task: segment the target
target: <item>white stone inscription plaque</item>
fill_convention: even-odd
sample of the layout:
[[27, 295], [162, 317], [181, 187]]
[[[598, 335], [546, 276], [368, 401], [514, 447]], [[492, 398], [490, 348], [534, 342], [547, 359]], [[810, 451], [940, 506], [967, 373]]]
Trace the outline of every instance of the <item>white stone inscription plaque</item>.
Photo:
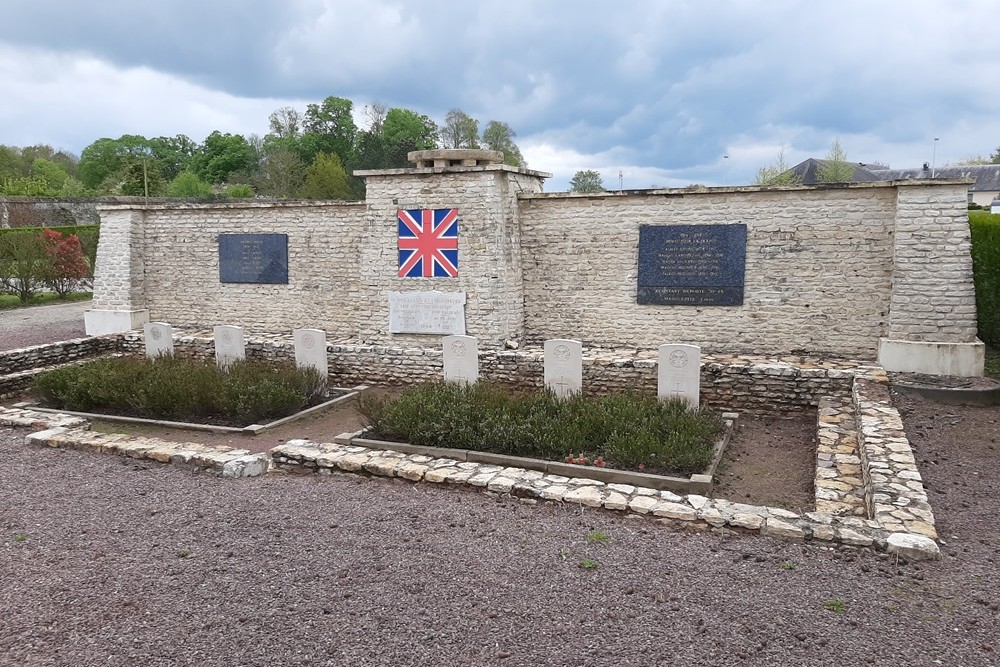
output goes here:
[[325, 383], [328, 376], [328, 363], [326, 343], [326, 332], [318, 329], [298, 329], [293, 332], [296, 365], [301, 368], [306, 367], [315, 368]]
[[690, 408], [697, 409], [700, 403], [700, 347], [686, 344], [664, 344], [658, 348], [658, 398], [662, 400], [679, 399], [687, 402]]
[[466, 292], [440, 292], [389, 292], [389, 333], [444, 334], [462, 335], [466, 334], [465, 323], [465, 314]]
[[478, 381], [479, 373], [478, 342], [475, 337], [463, 335], [452, 335], [443, 338], [444, 381], [449, 382], [473, 384]]
[[224, 370], [237, 361], [242, 361], [246, 357], [245, 346], [245, 336], [242, 327], [232, 326], [214, 326], [214, 334], [215, 354], [217, 366]]
[[558, 398], [565, 398], [582, 391], [582, 342], [566, 339], [554, 339], [544, 342], [544, 383], [546, 388], [552, 390]]
[[173, 356], [174, 352], [173, 337], [173, 329], [169, 324], [161, 322], [152, 322], [143, 324], [145, 348], [145, 353], [148, 358], [153, 359], [163, 356]]

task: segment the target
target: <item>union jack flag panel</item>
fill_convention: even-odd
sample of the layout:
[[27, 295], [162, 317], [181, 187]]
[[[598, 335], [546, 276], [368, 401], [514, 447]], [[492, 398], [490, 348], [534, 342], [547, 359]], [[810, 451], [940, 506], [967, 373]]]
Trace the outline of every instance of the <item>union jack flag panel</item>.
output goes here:
[[415, 210], [397, 210], [398, 226], [399, 277], [458, 277], [458, 209], [417, 209]]

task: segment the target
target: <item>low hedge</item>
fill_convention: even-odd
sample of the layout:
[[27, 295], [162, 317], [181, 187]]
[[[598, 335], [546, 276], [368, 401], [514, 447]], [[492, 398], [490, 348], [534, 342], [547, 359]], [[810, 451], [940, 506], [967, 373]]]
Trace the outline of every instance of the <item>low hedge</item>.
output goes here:
[[408, 442], [415, 445], [477, 450], [501, 454], [559, 460], [668, 474], [689, 474], [704, 471], [711, 460], [715, 443], [724, 425], [720, 415], [706, 410], [689, 410], [679, 401], [659, 401], [656, 397], [631, 393], [594, 397], [579, 395], [561, 401], [550, 392], [516, 394], [482, 381], [473, 385], [433, 383], [417, 386], [391, 398], [362, 396], [357, 407], [370, 423], [372, 437]]
[[972, 252], [978, 322], [979, 338], [992, 347], [1000, 347], [1000, 215], [994, 215], [984, 211], [974, 211], [969, 213], [972, 244]]
[[233, 364], [227, 372], [220, 371], [212, 361], [162, 357], [156, 359], [121, 357], [97, 360], [86, 364], [61, 368], [36, 377], [33, 387], [47, 406], [59, 409], [137, 417], [241, 426], [290, 415], [323, 398], [323, 384], [316, 370], [296, 368], [293, 363], [271, 363], [244, 361]]

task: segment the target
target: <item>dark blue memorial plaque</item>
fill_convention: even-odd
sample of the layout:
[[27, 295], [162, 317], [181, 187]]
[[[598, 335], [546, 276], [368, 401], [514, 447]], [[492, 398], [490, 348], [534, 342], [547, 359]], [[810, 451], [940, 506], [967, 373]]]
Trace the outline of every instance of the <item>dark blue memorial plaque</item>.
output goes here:
[[288, 284], [288, 247], [286, 234], [220, 234], [218, 238], [219, 244], [219, 263], [220, 281], [224, 283], [245, 283]]
[[637, 304], [709, 306], [743, 305], [747, 231], [747, 226], [742, 223], [713, 225], [640, 225], [637, 290]]

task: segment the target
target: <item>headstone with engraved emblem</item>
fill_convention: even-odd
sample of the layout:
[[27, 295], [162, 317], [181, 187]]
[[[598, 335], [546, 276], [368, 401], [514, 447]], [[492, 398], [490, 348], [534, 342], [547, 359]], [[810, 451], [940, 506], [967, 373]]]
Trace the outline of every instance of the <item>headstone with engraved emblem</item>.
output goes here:
[[474, 384], [479, 379], [478, 341], [475, 337], [464, 335], [452, 335], [442, 338], [443, 349], [444, 381], [448, 382]]
[[685, 401], [691, 409], [698, 409], [700, 402], [700, 347], [694, 345], [678, 344], [664, 344], [659, 347], [658, 362], [658, 396], [661, 400], [678, 399]]
[[223, 370], [227, 370], [233, 363], [246, 359], [246, 349], [245, 336], [242, 327], [232, 326], [214, 326], [214, 334], [215, 354], [217, 366]]
[[150, 322], [143, 325], [144, 332], [145, 352], [147, 358], [154, 359], [163, 356], [173, 356], [174, 352], [173, 337], [173, 329], [169, 324], [161, 322]]
[[293, 331], [293, 335], [296, 366], [301, 367], [310, 367], [316, 369], [320, 377], [325, 384], [328, 377], [328, 361], [326, 343], [326, 332], [318, 329], [298, 329]]
[[582, 345], [580, 341], [565, 339], [555, 339], [544, 342], [544, 383], [546, 388], [552, 390], [558, 398], [565, 398], [582, 391]]

